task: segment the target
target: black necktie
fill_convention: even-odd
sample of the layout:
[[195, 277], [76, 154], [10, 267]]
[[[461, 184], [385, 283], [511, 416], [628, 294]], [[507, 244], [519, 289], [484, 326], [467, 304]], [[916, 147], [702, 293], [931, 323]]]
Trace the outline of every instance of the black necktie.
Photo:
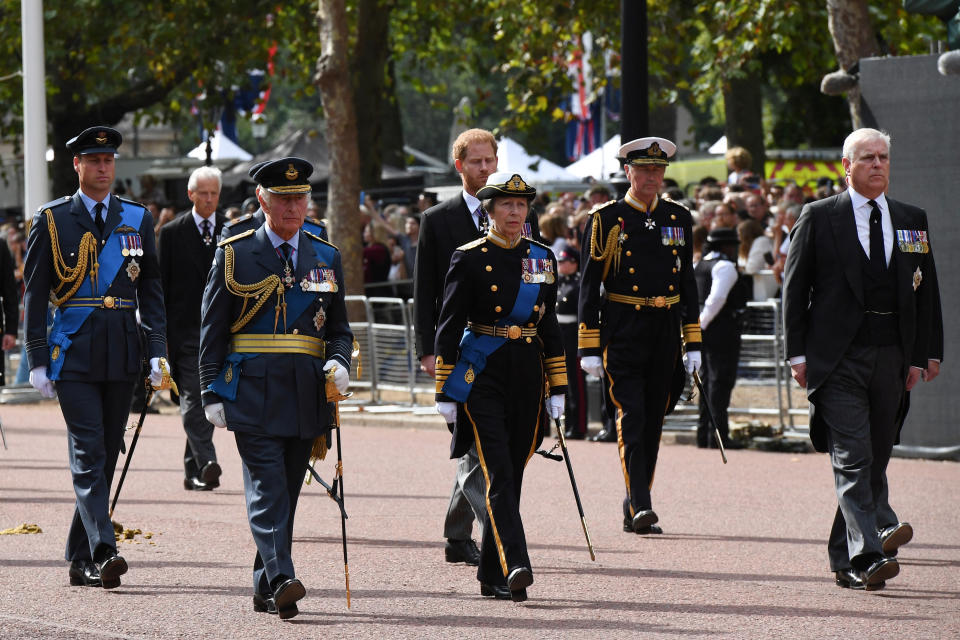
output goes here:
[[880, 209], [875, 201], [871, 200], [868, 203], [871, 207], [869, 239], [870, 245], [870, 262], [875, 269], [886, 270], [886, 264], [882, 226]]
[[95, 207], [95, 223], [99, 233], [102, 237], [104, 229], [105, 221], [103, 215], [104, 206], [103, 203], [97, 203]]
[[209, 220], [204, 220], [201, 222], [202, 234], [202, 238], [206, 246], [209, 246], [212, 242], [212, 236], [210, 228], [211, 224]]
[[487, 213], [481, 204], [477, 210], [478, 219], [480, 232], [484, 235], [488, 234], [489, 228], [489, 219]]
[[283, 260], [285, 265], [291, 265], [292, 246], [284, 241], [279, 247], [281, 254]]

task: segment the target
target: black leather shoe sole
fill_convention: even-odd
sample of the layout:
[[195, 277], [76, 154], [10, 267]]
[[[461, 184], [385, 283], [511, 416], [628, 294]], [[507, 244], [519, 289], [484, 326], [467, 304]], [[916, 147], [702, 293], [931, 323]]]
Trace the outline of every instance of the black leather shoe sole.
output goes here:
[[101, 584], [104, 589], [110, 589], [120, 586], [120, 576], [126, 573], [128, 569], [128, 565], [122, 556], [116, 555], [106, 560], [99, 564], [99, 571], [101, 579]]
[[899, 565], [896, 560], [889, 558], [884, 558], [875, 562], [863, 572], [863, 579], [868, 591], [876, 589], [887, 580], [891, 579], [899, 574]]
[[287, 617], [291, 617], [296, 614], [296, 602], [305, 596], [305, 588], [301, 582], [297, 579], [293, 578], [285, 581], [276, 588], [274, 592], [274, 601], [276, 605], [279, 617], [284, 618], [284, 610], [288, 611], [292, 608], [295, 612]]
[[211, 489], [219, 486], [219, 479], [222, 474], [222, 470], [220, 466], [217, 462], [211, 461], [206, 464], [202, 469], [199, 476], [200, 481], [210, 486]]
[[636, 513], [632, 519], [632, 525], [634, 532], [638, 533], [642, 530], [648, 528], [652, 525], [658, 522], [658, 515], [652, 510], [644, 510]]
[[881, 544], [883, 552], [888, 555], [894, 555], [898, 550], [898, 548], [910, 542], [913, 536], [913, 531], [912, 526], [908, 523], [899, 523], [892, 527], [885, 529], [881, 536]]
[[280, 619], [286, 620], [294, 617], [299, 614], [299, 610], [296, 604], [293, 604], [286, 607], [278, 608], [276, 613]]
[[[533, 575], [531, 570], [526, 567], [514, 567], [509, 573], [507, 577], [507, 584], [511, 593], [522, 590], [529, 586], [533, 583]], [[524, 600], [526, 598], [524, 593]]]

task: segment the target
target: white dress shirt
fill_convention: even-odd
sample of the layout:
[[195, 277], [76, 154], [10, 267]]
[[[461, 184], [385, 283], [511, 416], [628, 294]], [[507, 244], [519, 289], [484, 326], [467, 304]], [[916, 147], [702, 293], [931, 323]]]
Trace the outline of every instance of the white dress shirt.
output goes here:
[[467, 207], [470, 212], [474, 223], [478, 230], [480, 229], [480, 215], [479, 213], [481, 202], [478, 198], [463, 191], [462, 195]]
[[[870, 219], [872, 208], [867, 197], [860, 194], [851, 187], [847, 189], [852, 203], [859, 241], [868, 259], [870, 258]], [[883, 237], [885, 257], [885, 263], [889, 266], [892, 254], [894, 233], [889, 208], [883, 193], [874, 199], [881, 213], [881, 224]]]
[[[711, 270], [711, 276], [712, 282], [710, 291], [704, 303], [704, 308], [700, 313], [699, 320], [701, 329], [706, 329], [722, 308], [726, 302], [728, 295], [737, 281], [738, 275], [735, 263], [730, 260], [722, 259], [715, 263]], [[723, 255], [716, 250], [704, 257], [704, 260], [719, 258]]]

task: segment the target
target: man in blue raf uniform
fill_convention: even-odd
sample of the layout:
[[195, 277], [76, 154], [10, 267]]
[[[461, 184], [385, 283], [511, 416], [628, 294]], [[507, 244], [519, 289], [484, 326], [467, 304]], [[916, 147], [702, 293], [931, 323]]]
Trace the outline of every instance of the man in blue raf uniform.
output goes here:
[[644, 534], [661, 532], [652, 504], [651, 491], [664, 417], [674, 406], [685, 383], [681, 359], [681, 326], [688, 372], [700, 367], [700, 334], [697, 291], [692, 264], [691, 212], [677, 203], [659, 197], [665, 169], [676, 148], [672, 141], [650, 136], [628, 142], [618, 150], [630, 186], [624, 198], [595, 207], [583, 241], [578, 340], [582, 369], [598, 377], [605, 372], [610, 381], [610, 397], [616, 409], [617, 436], [627, 493], [624, 502], [624, 530]]
[[258, 550], [253, 565], [254, 611], [276, 613], [285, 620], [298, 614], [296, 602], [306, 595], [304, 585], [295, 577], [291, 551], [296, 506], [314, 439], [328, 435], [332, 414], [324, 393], [326, 372], [332, 369], [337, 388], [344, 392], [349, 384], [352, 342], [344, 300], [345, 291], [339, 250], [315, 235], [301, 229], [310, 196], [311, 163], [294, 156], [262, 164], [254, 174], [260, 205], [267, 221], [260, 227], [221, 241], [208, 280], [202, 303], [200, 374], [205, 414], [212, 424], [233, 430], [242, 462], [249, 524]]
[[[246, 214], [234, 220], [226, 222], [221, 229], [219, 238], [222, 240], [249, 230], [256, 230], [265, 222], [265, 216], [262, 208], [250, 213]], [[326, 241], [329, 240], [326, 227], [305, 217], [302, 228]], [[262, 161], [250, 167], [248, 174], [252, 179], [260, 169], [271, 161]]]
[[[133, 391], [133, 383], [141, 369], [141, 346], [135, 313], [138, 306], [151, 366], [150, 380], [158, 387], [163, 377], [159, 359], [165, 355], [165, 317], [151, 214], [140, 204], [110, 195], [115, 173], [115, 154], [123, 139], [118, 131], [104, 126], [87, 129], [67, 143], [80, 184], [76, 194], [42, 205], [32, 221], [24, 269], [26, 345], [31, 384], [46, 397], [58, 396], [67, 429], [71, 471], [77, 502], [65, 550], [71, 584], [115, 588], [128, 565], [117, 553], [108, 504], [110, 487]], [[57, 307], [53, 328], [47, 337], [47, 308], [50, 300]]]

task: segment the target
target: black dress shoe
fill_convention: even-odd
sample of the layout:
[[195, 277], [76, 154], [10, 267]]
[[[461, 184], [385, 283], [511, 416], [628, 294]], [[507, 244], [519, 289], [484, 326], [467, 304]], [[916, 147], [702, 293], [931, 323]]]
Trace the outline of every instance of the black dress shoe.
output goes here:
[[186, 477], [183, 482], [184, 488], [191, 491], [209, 491], [213, 489], [213, 486], [203, 482], [197, 477]]
[[462, 562], [474, 566], [478, 566], [480, 559], [480, 553], [475, 542], [471, 539], [461, 540], [447, 539], [445, 547], [445, 561], [451, 563], [458, 563]]
[[211, 489], [216, 488], [220, 486], [219, 479], [222, 474], [222, 470], [218, 463], [214, 461], [210, 461], [205, 464], [198, 475], [200, 481]]
[[611, 430], [604, 428], [599, 432], [595, 435], [589, 438], [592, 442], [617, 442], [617, 433], [615, 429]]
[[637, 530], [633, 529], [632, 519], [628, 517], [625, 517], [623, 523], [623, 532], [634, 533], [639, 535], [658, 534], [662, 534], [663, 530], [659, 525], [655, 524], [650, 525]]
[[515, 566], [509, 572], [507, 578], [507, 584], [510, 591], [516, 591], [524, 589], [533, 583], [533, 575], [530, 568], [522, 566]]
[[903, 522], [883, 528], [880, 532], [880, 539], [883, 552], [889, 556], [896, 556], [898, 548], [908, 543], [913, 538], [913, 531], [912, 526], [908, 523]]
[[866, 586], [859, 571], [852, 568], [847, 568], [835, 572], [835, 583], [838, 587], [858, 590], [865, 590]]
[[102, 587], [101, 579], [97, 565], [90, 560], [73, 560], [70, 565], [69, 572], [70, 584], [73, 586], [79, 586]]
[[632, 519], [632, 527], [634, 532], [638, 533], [642, 530], [648, 528], [652, 525], [658, 522], [658, 515], [651, 509], [647, 509], [636, 512]]
[[299, 614], [296, 602], [305, 596], [305, 587], [296, 577], [284, 580], [275, 586], [273, 599], [277, 610], [278, 617], [282, 619], [289, 619]]
[[885, 582], [899, 574], [899, 565], [896, 559], [893, 558], [881, 557], [870, 564], [862, 573], [864, 582], [867, 590], [880, 589]]
[[581, 440], [587, 437], [585, 433], [567, 429], [564, 433], [564, 438], [567, 440]]
[[278, 613], [275, 601], [272, 595], [262, 595], [256, 592], [253, 596], [253, 610], [256, 612], [265, 612], [269, 614], [276, 614]]
[[94, 562], [99, 573], [101, 581], [101, 586], [105, 589], [112, 589], [120, 586], [120, 576], [126, 573], [128, 569], [128, 565], [123, 557], [118, 555], [115, 550], [111, 549], [105, 552], [103, 558], [98, 562]]
[[481, 583], [480, 590], [481, 595], [485, 597], [493, 597], [496, 599], [510, 600], [512, 597], [510, 589], [503, 585], [490, 585], [485, 583]]

